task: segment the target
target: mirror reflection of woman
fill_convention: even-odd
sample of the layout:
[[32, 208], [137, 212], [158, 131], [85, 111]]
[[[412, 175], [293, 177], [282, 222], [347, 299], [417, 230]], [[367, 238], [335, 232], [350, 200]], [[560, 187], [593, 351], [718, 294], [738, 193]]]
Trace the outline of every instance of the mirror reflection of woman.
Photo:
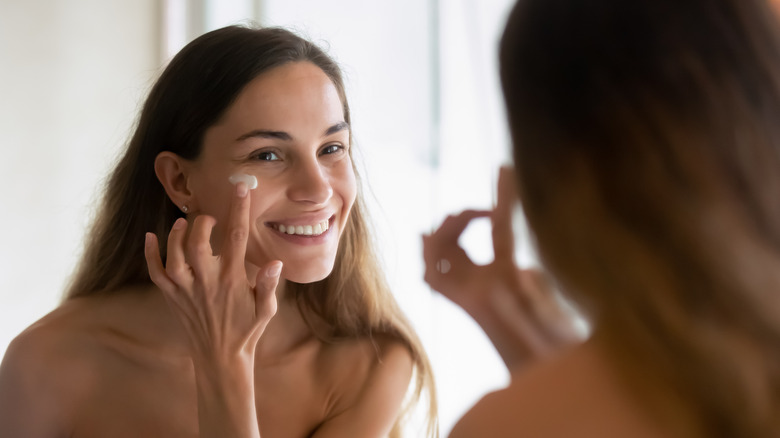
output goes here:
[[392, 298], [373, 253], [352, 154], [350, 115], [339, 67], [317, 47], [285, 30], [230, 27], [208, 33], [189, 44], [171, 61], [151, 91], [126, 152], [111, 175], [81, 262], [61, 306], [26, 330], [11, 343], [0, 369], [0, 436], [7, 437], [196, 437], [399, 437], [404, 410], [428, 391], [428, 435], [436, 434], [435, 399], [430, 365], [417, 337]]
[[[769, 0], [518, 0], [510, 15], [500, 46], [501, 78], [512, 140], [515, 174], [503, 172], [495, 212], [467, 212], [450, 217], [425, 240], [426, 280], [466, 309], [485, 328], [513, 372], [511, 385], [482, 399], [455, 425], [450, 438], [503, 437], [673, 438], [716, 437], [762, 438], [780, 436], [780, 111], [780, 25]], [[519, 271], [512, 261], [511, 203], [519, 198], [544, 267], [564, 293], [587, 313], [593, 329], [586, 343], [569, 343], [565, 318], [555, 311], [549, 292], [531, 271]], [[493, 217], [497, 261], [486, 267], [474, 266], [457, 245], [458, 236], [470, 219], [479, 214]], [[438, 260], [448, 259], [449, 272], [436, 270]]]

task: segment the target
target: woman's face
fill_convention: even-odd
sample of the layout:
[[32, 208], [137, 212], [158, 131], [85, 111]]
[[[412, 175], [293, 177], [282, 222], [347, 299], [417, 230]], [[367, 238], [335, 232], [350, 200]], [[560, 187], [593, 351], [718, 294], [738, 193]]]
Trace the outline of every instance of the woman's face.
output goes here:
[[259, 186], [250, 192], [250, 231], [247, 249], [247, 262], [257, 266], [279, 259], [284, 263], [282, 277], [302, 284], [324, 279], [332, 270], [340, 238], [345, 228], [356, 194], [356, 181], [349, 152], [350, 130], [344, 119], [342, 102], [334, 85], [321, 69], [309, 62], [296, 62], [275, 68], [259, 76], [249, 83], [219, 121], [205, 132], [202, 152], [191, 170], [188, 185], [196, 200], [199, 214], [210, 214], [218, 220], [212, 236], [212, 246], [218, 253], [225, 231], [223, 225], [227, 220], [230, 203], [235, 189], [229, 181], [230, 175], [245, 174], [256, 176]]

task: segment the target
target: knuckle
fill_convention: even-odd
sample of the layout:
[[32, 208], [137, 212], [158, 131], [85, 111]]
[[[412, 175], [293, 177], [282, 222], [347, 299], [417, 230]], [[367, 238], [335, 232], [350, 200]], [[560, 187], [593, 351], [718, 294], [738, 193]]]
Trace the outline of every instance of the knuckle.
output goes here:
[[229, 237], [230, 241], [235, 243], [239, 243], [243, 241], [247, 238], [247, 230], [242, 227], [232, 227], [229, 232]]
[[277, 311], [277, 303], [275, 298], [271, 297], [270, 298], [266, 297], [263, 304], [259, 309], [258, 314], [259, 318], [270, 319], [275, 315]]
[[205, 241], [196, 241], [198, 242], [193, 242], [188, 245], [188, 251], [192, 256], [197, 257], [205, 257], [211, 255], [211, 248], [209, 243]]
[[150, 271], [149, 274], [150, 280], [159, 287], [163, 284], [163, 280], [164, 278], [159, 272], [155, 271]]
[[194, 226], [200, 226], [198, 227], [208, 226], [212, 225], [216, 220], [213, 216], [207, 214], [203, 214], [198, 216], [194, 219]]
[[181, 283], [186, 279], [187, 271], [184, 267], [171, 267], [166, 270], [168, 277], [172, 280], [177, 283]]
[[179, 274], [175, 273], [169, 273], [168, 276], [173, 282], [177, 284], [181, 284], [184, 280], [183, 276]]

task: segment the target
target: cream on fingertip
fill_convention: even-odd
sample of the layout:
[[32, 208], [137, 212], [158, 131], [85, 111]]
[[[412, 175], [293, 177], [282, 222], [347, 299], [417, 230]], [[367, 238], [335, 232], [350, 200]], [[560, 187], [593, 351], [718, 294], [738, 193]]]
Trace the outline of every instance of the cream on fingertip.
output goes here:
[[237, 174], [229, 176], [229, 182], [234, 185], [238, 184], [240, 182], [244, 182], [249, 190], [253, 190], [253, 189], [257, 188], [258, 184], [257, 178], [255, 176], [246, 174]]

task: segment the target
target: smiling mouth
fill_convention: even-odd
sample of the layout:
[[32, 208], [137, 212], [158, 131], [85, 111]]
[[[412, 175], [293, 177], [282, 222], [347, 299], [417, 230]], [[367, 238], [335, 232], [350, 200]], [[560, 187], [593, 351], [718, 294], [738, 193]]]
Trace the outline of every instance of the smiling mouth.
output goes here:
[[326, 232], [330, 226], [330, 220], [325, 220], [314, 224], [300, 225], [289, 225], [273, 223], [269, 224], [269, 226], [282, 233], [290, 235], [309, 236], [319, 236]]

